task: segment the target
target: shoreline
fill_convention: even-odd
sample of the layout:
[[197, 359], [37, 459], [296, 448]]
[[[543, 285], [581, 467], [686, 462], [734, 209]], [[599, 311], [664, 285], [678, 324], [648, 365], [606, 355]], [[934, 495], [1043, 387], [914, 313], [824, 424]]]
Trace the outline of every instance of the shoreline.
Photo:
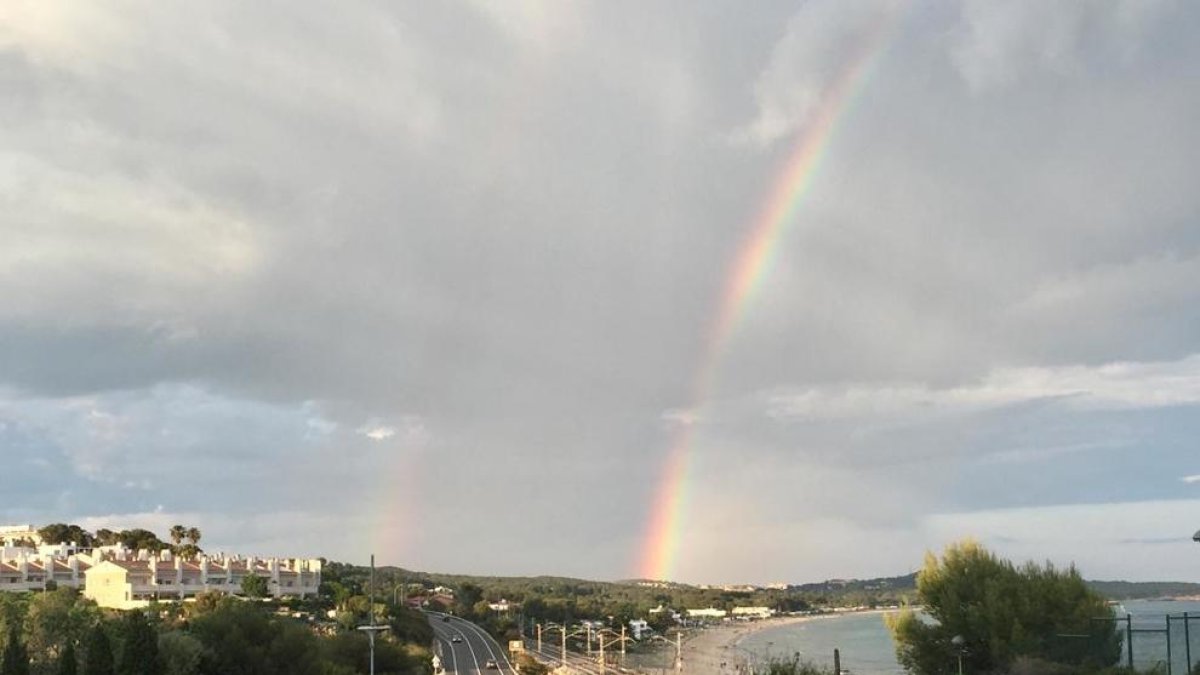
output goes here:
[[871, 609], [858, 611], [798, 616], [790, 616], [737, 624], [723, 624], [703, 629], [683, 641], [681, 648], [683, 671], [689, 675], [735, 675], [739, 669], [756, 655], [740, 646], [744, 640], [755, 633], [820, 620], [852, 615], [876, 614], [880, 615], [900, 611], [900, 609]]

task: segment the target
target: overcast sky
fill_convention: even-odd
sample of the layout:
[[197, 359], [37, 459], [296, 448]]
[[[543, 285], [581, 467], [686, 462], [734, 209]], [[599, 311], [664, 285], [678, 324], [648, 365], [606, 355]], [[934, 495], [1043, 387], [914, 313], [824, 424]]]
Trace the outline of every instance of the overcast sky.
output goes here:
[[[692, 582], [766, 582], [902, 574], [919, 567], [924, 551], [971, 534], [1007, 557], [1077, 563], [1089, 578], [1200, 579], [1200, 388], [1200, 4], [1145, 0], [1094, 2], [461, 2], [7, 1], [0, 17], [0, 522], [166, 529], [177, 522], [200, 527], [206, 549], [380, 562], [431, 571], [625, 578], [639, 574], [646, 530], [675, 424], [695, 425], [675, 579]], [[720, 353], [706, 401], [691, 399], [733, 261], [798, 139], [882, 15], [885, 31], [765, 274]]]

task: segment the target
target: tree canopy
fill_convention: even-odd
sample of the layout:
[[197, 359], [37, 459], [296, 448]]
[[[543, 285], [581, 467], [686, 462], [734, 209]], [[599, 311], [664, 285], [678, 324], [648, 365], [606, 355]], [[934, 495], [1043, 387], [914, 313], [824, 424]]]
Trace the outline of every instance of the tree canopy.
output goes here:
[[88, 636], [87, 645], [84, 656], [83, 675], [114, 675], [114, 662], [111, 644], [103, 625], [97, 624], [91, 630]]
[[0, 661], [0, 675], [29, 675], [29, 657], [16, 626], [11, 626], [8, 635]]
[[122, 619], [123, 645], [116, 669], [117, 675], [162, 675], [163, 669], [158, 650], [158, 639], [156, 631], [148, 622], [142, 611], [128, 611]]
[[908, 610], [887, 621], [897, 646], [897, 657], [909, 672], [924, 675], [949, 675], [957, 671], [959, 656], [968, 672], [989, 672], [1004, 668], [1018, 657], [1029, 657], [1058, 663], [1096, 668], [1113, 664], [1120, 656], [1120, 638], [1114, 624], [1112, 612], [1100, 595], [1090, 590], [1073, 566], [1061, 571], [1048, 563], [1043, 566], [1031, 562], [1019, 567], [992, 554], [975, 542], [967, 541], [949, 545], [940, 559], [929, 553], [917, 578], [918, 601], [924, 606], [924, 616]]

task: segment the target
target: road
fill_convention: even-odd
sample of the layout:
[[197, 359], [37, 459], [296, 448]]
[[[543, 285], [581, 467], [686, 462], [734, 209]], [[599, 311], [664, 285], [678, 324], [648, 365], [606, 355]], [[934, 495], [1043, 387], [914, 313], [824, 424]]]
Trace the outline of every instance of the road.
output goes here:
[[[457, 675], [518, 675], [508, 657], [507, 650], [501, 646], [479, 626], [460, 618], [451, 616], [449, 622], [442, 619], [448, 615], [435, 612], [426, 612], [435, 634], [437, 646], [446, 673]], [[486, 669], [487, 660], [492, 660], [497, 664], [497, 669]], [[461, 637], [461, 642], [452, 642], [455, 636]]]

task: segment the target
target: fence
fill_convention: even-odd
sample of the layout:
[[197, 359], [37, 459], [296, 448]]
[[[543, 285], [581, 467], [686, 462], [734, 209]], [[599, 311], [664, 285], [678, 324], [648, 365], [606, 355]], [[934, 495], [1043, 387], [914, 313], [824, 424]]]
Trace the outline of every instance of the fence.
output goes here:
[[[1071, 661], [1079, 661], [1078, 655], [1093, 656], [1097, 662], [1111, 662], [1114, 650], [1119, 650], [1119, 664], [1142, 671], [1160, 670], [1166, 675], [1190, 675], [1195, 667], [1200, 672], [1200, 614], [1185, 612], [1178, 614], [1165, 614], [1161, 620], [1128, 614], [1110, 619], [1093, 619], [1093, 629], [1087, 634], [1061, 634], [1056, 636], [1056, 651]], [[1107, 630], [1115, 625], [1120, 641], [1112, 642], [1113, 631]]]

